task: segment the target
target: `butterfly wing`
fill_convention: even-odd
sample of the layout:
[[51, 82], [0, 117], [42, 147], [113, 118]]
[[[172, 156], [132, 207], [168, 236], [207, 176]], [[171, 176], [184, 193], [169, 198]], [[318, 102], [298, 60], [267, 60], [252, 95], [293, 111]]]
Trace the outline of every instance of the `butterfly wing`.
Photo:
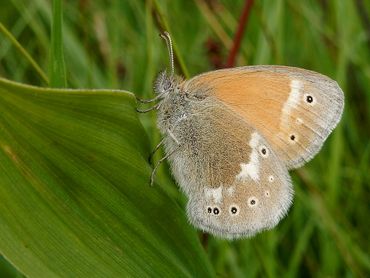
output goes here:
[[[211, 98], [187, 102], [186, 106], [174, 111], [181, 110], [182, 115], [171, 128], [171, 133], [166, 138], [165, 142], [166, 152], [171, 153], [175, 150], [172, 155], [168, 157], [172, 170], [173, 175], [188, 198], [187, 213], [191, 223], [207, 232], [226, 238], [235, 238], [243, 236], [251, 236], [263, 230], [273, 228], [287, 212], [291, 204], [293, 192], [290, 178], [286, 167], [276, 155], [273, 149], [260, 133], [227, 106]], [[166, 109], [164, 104], [160, 109]]]
[[279, 157], [289, 169], [298, 168], [313, 157], [320, 149], [328, 136], [340, 120], [344, 105], [344, 94], [336, 82], [325, 76], [311, 71], [291, 67], [275, 66], [251, 66], [213, 71], [199, 75], [187, 81], [184, 90], [189, 93], [189, 98], [201, 99], [210, 96], [221, 102], [243, 118], [264, 136]]
[[193, 225], [213, 234], [226, 238], [250, 237], [261, 231], [274, 227], [287, 212], [292, 202], [293, 192], [290, 178], [286, 167], [275, 154], [273, 149], [259, 132], [223, 104], [208, 99], [194, 104], [192, 111], [193, 117], [188, 117], [186, 121], [174, 128], [173, 132], [180, 142], [181, 147], [170, 159], [174, 174], [180, 185], [189, 198], [187, 209], [188, 216]]

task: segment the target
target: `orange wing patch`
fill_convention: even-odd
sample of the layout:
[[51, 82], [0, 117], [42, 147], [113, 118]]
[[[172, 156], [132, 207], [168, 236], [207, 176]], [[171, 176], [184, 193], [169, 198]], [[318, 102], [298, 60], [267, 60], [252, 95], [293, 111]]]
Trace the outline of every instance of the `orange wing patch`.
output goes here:
[[318, 152], [324, 141], [339, 120], [343, 109], [343, 93], [334, 81], [322, 75], [306, 70], [287, 67], [273, 66], [257, 66], [220, 70], [206, 73], [195, 77], [186, 82], [185, 88], [189, 95], [200, 91], [216, 98], [234, 111], [253, 127], [260, 131], [289, 168], [297, 168], [310, 159]]

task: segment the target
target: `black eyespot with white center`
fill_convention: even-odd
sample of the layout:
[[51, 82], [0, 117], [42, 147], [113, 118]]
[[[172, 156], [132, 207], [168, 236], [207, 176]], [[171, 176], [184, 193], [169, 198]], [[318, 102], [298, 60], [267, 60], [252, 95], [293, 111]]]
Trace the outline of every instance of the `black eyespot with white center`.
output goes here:
[[218, 215], [220, 212], [219, 208], [215, 207], [214, 209], [213, 207], [213, 211], [214, 215]]
[[207, 207], [207, 211], [210, 215], [212, 212], [212, 208], [211, 207]]
[[266, 146], [262, 145], [261, 147], [260, 145], [259, 151], [261, 155], [261, 156], [266, 157], [268, 157], [269, 153], [269, 151]]
[[305, 94], [304, 97], [305, 102], [310, 105], [314, 105], [315, 103], [315, 97], [313, 95], [309, 94]]
[[247, 202], [248, 202], [248, 206], [254, 208], [252, 207], [256, 207], [258, 204], [258, 200], [257, 198], [253, 196], [254, 197], [250, 197]]
[[235, 205], [237, 204], [232, 204], [229, 208], [229, 212], [231, 216], [234, 216], [238, 215], [240, 210], [239, 206]]

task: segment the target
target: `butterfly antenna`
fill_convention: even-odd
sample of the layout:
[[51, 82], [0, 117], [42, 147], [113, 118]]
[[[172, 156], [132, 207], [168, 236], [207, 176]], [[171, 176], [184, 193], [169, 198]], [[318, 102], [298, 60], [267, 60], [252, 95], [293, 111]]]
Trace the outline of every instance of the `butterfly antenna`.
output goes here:
[[171, 66], [171, 76], [175, 75], [174, 74], [174, 62], [173, 49], [172, 40], [170, 34], [166, 31], [165, 31], [159, 35], [166, 41], [167, 48], [169, 53], [169, 57]]

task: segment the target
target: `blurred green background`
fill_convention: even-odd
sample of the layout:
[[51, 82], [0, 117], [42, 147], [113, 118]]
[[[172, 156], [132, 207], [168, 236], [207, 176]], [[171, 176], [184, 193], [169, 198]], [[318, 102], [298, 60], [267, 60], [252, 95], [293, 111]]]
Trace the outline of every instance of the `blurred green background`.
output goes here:
[[[370, 277], [370, 197], [370, 1], [362, 0], [311, 0], [303, 1], [261, 0], [254, 3], [238, 56], [237, 65], [277, 64], [301, 67], [319, 72], [337, 80], [345, 94], [345, 109], [342, 120], [317, 156], [301, 169], [292, 172], [296, 194], [294, 203], [288, 215], [275, 229], [246, 240], [226, 241], [210, 237], [203, 242], [205, 251], [219, 277]], [[90, 0], [63, 1], [64, 20], [63, 33], [68, 88], [98, 88], [125, 89], [145, 98], [152, 97], [153, 81], [157, 73], [168, 66], [168, 57], [164, 42], [159, 37], [158, 21], [164, 22], [173, 38], [177, 54], [177, 62], [183, 61], [182, 72], [188, 72], [190, 76], [222, 66], [226, 61], [245, 1], [193, 0], [184, 1]], [[0, 5], [0, 20], [47, 73], [49, 65], [51, 10], [51, 1], [41, 0], [1, 0]], [[29, 63], [19, 53], [6, 37], [0, 32], [0, 76], [27, 84], [46, 86]], [[183, 197], [174, 184], [166, 165], [160, 169], [158, 180], [168, 193], [183, 205]], [[152, 148], [161, 139], [155, 127], [155, 114], [140, 117], [151, 139]], [[20, 275], [2, 258], [0, 264], [0, 277], [14, 277]]]

